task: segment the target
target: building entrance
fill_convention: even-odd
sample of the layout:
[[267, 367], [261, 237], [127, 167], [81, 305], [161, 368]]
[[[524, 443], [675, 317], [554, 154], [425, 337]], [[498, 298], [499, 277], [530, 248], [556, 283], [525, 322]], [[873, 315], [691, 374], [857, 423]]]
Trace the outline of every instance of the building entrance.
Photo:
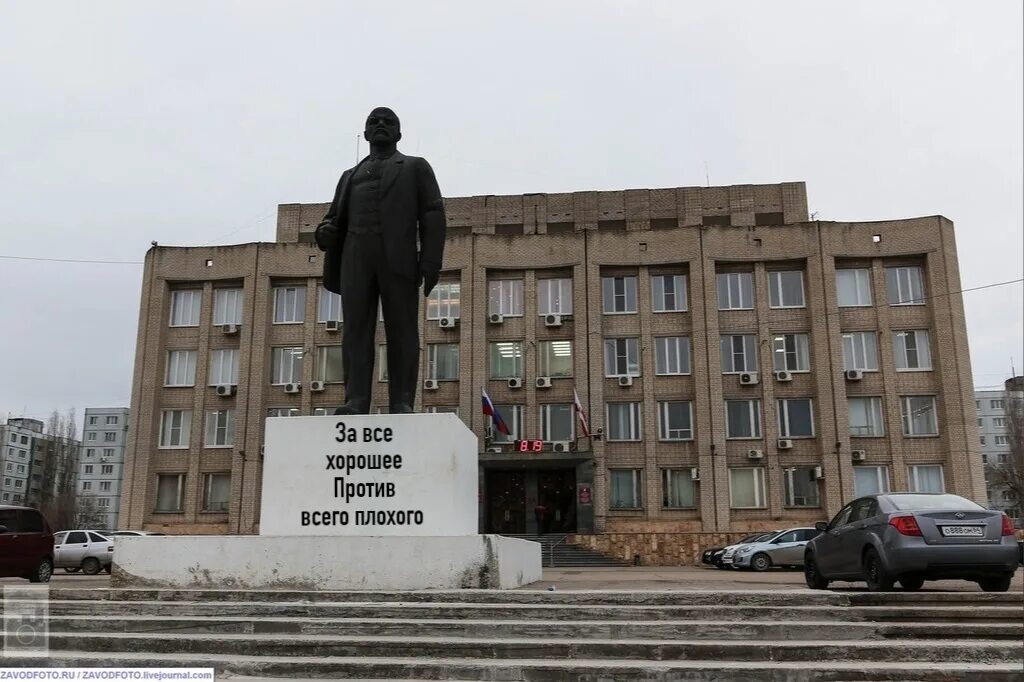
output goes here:
[[489, 469], [484, 472], [485, 532], [503, 534], [567, 533], [577, 532], [576, 477], [576, 468], [534, 468], [530, 469], [504, 470]]

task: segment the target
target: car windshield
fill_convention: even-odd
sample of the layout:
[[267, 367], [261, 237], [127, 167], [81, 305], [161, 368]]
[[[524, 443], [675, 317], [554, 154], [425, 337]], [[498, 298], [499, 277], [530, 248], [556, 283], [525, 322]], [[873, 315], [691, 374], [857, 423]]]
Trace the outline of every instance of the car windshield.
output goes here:
[[776, 533], [766, 533], [753, 536], [744, 542], [761, 542], [766, 541], [772, 537]]
[[738, 542], [743, 543], [747, 543], [755, 541], [760, 538], [764, 535], [760, 533], [756, 533], [743, 538]]
[[903, 511], [912, 510], [985, 510], [982, 506], [960, 496], [949, 494], [896, 494], [887, 496], [888, 500], [899, 510]]

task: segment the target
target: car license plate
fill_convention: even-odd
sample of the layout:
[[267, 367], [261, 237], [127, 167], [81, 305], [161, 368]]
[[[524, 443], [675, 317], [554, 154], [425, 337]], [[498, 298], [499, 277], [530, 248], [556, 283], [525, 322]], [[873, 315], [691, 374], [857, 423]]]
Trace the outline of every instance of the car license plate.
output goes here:
[[982, 526], [956, 526], [946, 525], [941, 527], [942, 535], [946, 537], [981, 537], [985, 534]]

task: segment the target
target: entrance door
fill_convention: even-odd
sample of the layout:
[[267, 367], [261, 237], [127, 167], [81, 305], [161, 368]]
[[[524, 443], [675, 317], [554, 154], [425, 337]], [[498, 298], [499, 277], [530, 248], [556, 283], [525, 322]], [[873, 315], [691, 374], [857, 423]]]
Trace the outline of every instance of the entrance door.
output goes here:
[[576, 504], [576, 477], [574, 468], [563, 469], [537, 470], [538, 506], [536, 512], [539, 533], [569, 533], [577, 531]]
[[525, 493], [525, 473], [521, 471], [498, 471], [488, 470], [485, 476], [485, 496], [487, 507], [486, 529], [488, 533], [505, 534], [526, 534]]

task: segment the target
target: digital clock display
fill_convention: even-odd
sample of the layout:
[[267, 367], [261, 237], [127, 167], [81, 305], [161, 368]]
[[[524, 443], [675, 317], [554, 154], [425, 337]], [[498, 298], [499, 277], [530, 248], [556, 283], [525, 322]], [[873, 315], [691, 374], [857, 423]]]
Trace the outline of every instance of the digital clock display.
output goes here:
[[518, 440], [515, 444], [516, 451], [525, 453], [530, 452], [540, 453], [544, 451], [545, 442], [542, 440]]

